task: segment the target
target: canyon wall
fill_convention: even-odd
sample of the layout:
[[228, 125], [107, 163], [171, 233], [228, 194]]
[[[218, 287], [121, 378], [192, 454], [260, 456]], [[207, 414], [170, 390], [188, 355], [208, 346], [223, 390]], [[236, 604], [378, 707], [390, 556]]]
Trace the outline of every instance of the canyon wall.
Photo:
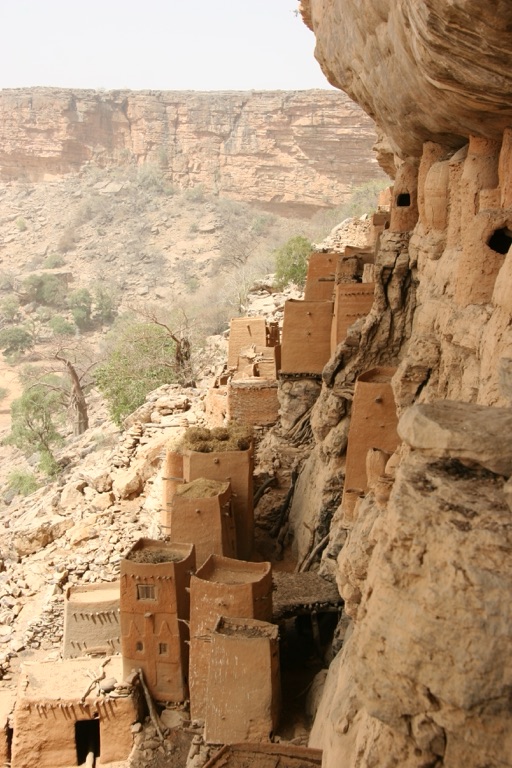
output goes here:
[[338, 205], [347, 195], [352, 187], [382, 174], [370, 150], [376, 139], [373, 121], [344, 94], [335, 91], [271, 92], [154, 92], [68, 90], [35, 88], [0, 91], [0, 180], [23, 179], [34, 181], [53, 178], [77, 171], [90, 160], [103, 165], [115, 163], [150, 163], [163, 170], [169, 182], [180, 189], [199, 185], [222, 196], [269, 207], [284, 213], [309, 214], [320, 208]]
[[[376, 299], [369, 315], [355, 326], [324, 369], [322, 390], [310, 417], [316, 444], [298, 480], [322, 505], [294, 503], [293, 519], [319, 527], [318, 542], [325, 531], [325, 509], [332, 507], [330, 538], [322, 557], [321, 571], [336, 578], [351, 621], [344, 645], [331, 666], [311, 737], [311, 745], [324, 749], [324, 766], [349, 768], [442, 766], [450, 768], [512, 765], [510, 693], [512, 689], [512, 610], [510, 606], [512, 537], [510, 405], [512, 394], [512, 194], [512, 119], [510, 54], [512, 10], [506, 2], [484, 7], [473, 0], [403, 0], [396, 4], [383, 0], [303, 0], [301, 13], [317, 37], [316, 54], [331, 82], [357, 99], [386, 134], [380, 147], [388, 146], [387, 161], [396, 171], [389, 230], [382, 234], [375, 255]], [[343, 482], [355, 380], [362, 372], [379, 365], [397, 367], [392, 381], [402, 442], [378, 482], [354, 505], [333, 503]]]

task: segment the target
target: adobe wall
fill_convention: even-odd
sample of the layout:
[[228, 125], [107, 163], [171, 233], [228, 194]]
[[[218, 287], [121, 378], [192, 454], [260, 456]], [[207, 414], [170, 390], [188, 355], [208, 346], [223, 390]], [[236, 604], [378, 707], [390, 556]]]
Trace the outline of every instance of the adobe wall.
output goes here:
[[[128, 759], [134, 741], [130, 726], [139, 718], [138, 701], [132, 696], [108, 698], [91, 693], [82, 704], [81, 699], [91, 682], [91, 677], [98, 676], [99, 664], [97, 659], [70, 659], [57, 662], [31, 662], [23, 666], [18, 688], [17, 702], [15, 707], [12, 749], [12, 768], [67, 768], [77, 764], [75, 736], [76, 721], [99, 720], [100, 738], [100, 764], [105, 765]], [[106, 669], [108, 674], [122, 682], [122, 665], [120, 657], [113, 657]]]
[[238, 364], [238, 360], [241, 350], [254, 344], [263, 347], [267, 346], [267, 325], [264, 317], [240, 317], [231, 319], [230, 325], [227, 368], [236, 368]]
[[[142, 669], [148, 687], [154, 699], [161, 701], [182, 701], [187, 697], [188, 641], [187, 623], [189, 616], [189, 601], [187, 589], [195, 563], [193, 544], [171, 544], [161, 541], [142, 539], [129, 552], [146, 552], [147, 562], [136, 562], [125, 557], [121, 561], [121, 584], [120, 593], [121, 615], [121, 643], [125, 676], [133, 670]], [[156, 552], [164, 552], [176, 560], [161, 562], [150, 562]]]
[[181, 453], [168, 447], [165, 456], [165, 462], [162, 479], [162, 505], [160, 517], [161, 524], [164, 528], [170, 526], [170, 511], [172, 503], [178, 487], [182, 485], [184, 481], [183, 476], [183, 457]]
[[279, 413], [279, 405], [277, 393], [278, 387], [278, 382], [255, 378], [251, 380], [232, 380], [228, 386], [228, 419], [255, 426], [269, 426], [277, 422]]
[[237, 371], [233, 378], [242, 378], [246, 375], [250, 375], [268, 379], [276, 379], [281, 363], [281, 347], [279, 343], [271, 347], [252, 346], [241, 350], [238, 361]]
[[279, 632], [278, 627], [269, 623], [246, 619], [232, 619], [223, 617], [218, 620], [211, 636], [211, 662], [209, 667], [205, 711], [205, 742], [223, 744], [229, 743], [271, 741], [277, 725], [280, 707]]
[[373, 304], [375, 287], [374, 283], [340, 283], [335, 286], [334, 293], [334, 312], [331, 329], [331, 355], [335, 350], [338, 344], [345, 340], [348, 328], [358, 319], [367, 315], [370, 311]]
[[270, 563], [251, 563], [212, 555], [191, 579], [190, 588], [191, 611], [190, 620], [190, 674], [189, 678], [191, 714], [192, 719], [203, 719], [205, 715], [207, 685], [211, 648], [211, 634], [220, 616], [250, 618], [269, 622], [272, 618], [272, 580]]
[[397, 432], [397, 415], [391, 380], [396, 368], [377, 367], [360, 375], [357, 379], [355, 388], [348, 439], [344, 486], [346, 490], [355, 490], [366, 491], [368, 487], [366, 468], [366, 459], [369, 449], [376, 448], [389, 454], [394, 452], [400, 441]]
[[250, 559], [253, 547], [254, 529], [253, 494], [253, 470], [254, 466], [253, 451], [252, 447], [244, 451], [232, 451], [203, 453], [187, 450], [183, 452], [184, 479], [188, 482], [202, 477], [214, 480], [230, 482], [232, 491], [232, 507], [235, 518], [235, 522], [237, 541], [237, 557], [244, 559]]
[[64, 623], [63, 658], [69, 658], [83, 656], [89, 653], [104, 653], [108, 655], [117, 654], [121, 652], [120, 639], [120, 581], [110, 583], [94, 584], [81, 587], [70, 587], [66, 592], [64, 607]]
[[211, 554], [215, 554], [231, 557], [236, 557], [236, 541], [235, 522], [231, 507], [231, 488], [228, 482], [218, 484], [218, 494], [206, 497], [197, 495], [200, 489], [191, 496], [186, 493], [193, 491], [195, 485], [202, 481], [193, 481], [180, 487], [176, 493], [169, 517], [170, 527], [167, 532], [171, 541], [184, 541], [193, 543], [195, 550], [196, 567], [200, 567]]
[[333, 305], [332, 301], [318, 302], [310, 302], [294, 300], [288, 300], [285, 304], [282, 339], [282, 359], [281, 372], [285, 374], [307, 373], [320, 375], [330, 356], [330, 345]]
[[308, 268], [304, 292], [304, 301], [332, 301], [336, 270], [339, 254], [335, 253], [327, 253], [313, 252], [310, 256], [308, 262]]
[[205, 418], [210, 427], [224, 426], [227, 419], [228, 396], [227, 385], [212, 386], [208, 390], [204, 401], [205, 407]]

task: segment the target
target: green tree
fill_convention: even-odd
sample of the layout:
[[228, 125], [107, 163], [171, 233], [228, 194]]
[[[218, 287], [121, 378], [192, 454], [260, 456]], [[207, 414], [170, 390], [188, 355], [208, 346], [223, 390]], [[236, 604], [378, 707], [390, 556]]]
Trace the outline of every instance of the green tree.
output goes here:
[[14, 322], [18, 318], [20, 305], [19, 304], [19, 300], [14, 296], [6, 296], [0, 303], [0, 316], [4, 321], [9, 322]]
[[91, 317], [93, 297], [87, 288], [82, 288], [72, 292], [68, 298], [68, 304], [71, 309], [74, 321], [78, 328], [84, 330], [91, 326]]
[[[177, 356], [177, 345], [169, 329], [155, 323], [144, 323], [133, 321], [124, 321], [113, 328], [109, 335], [109, 349], [106, 361], [95, 370], [95, 380], [98, 387], [107, 399], [113, 419], [118, 424], [144, 402], [146, 394], [164, 384], [172, 383], [179, 380], [182, 367]], [[181, 341], [181, 354], [183, 354], [183, 342]]]
[[49, 320], [49, 326], [53, 332], [57, 336], [71, 336], [75, 335], [76, 331], [76, 326], [61, 315], [56, 315]]
[[292, 282], [302, 289], [306, 280], [309, 257], [312, 251], [312, 244], [308, 239], [301, 235], [297, 235], [288, 240], [283, 246], [275, 251], [276, 264], [275, 285], [281, 289]]
[[117, 311], [119, 302], [117, 294], [113, 288], [101, 284], [97, 284], [93, 290], [94, 314], [95, 320], [103, 324], [108, 324], [112, 323], [117, 315]]
[[44, 274], [40, 275], [31, 275], [23, 281], [23, 289], [28, 301], [32, 301], [45, 306], [60, 307], [65, 305], [65, 302], [67, 290], [63, 282], [57, 275], [51, 274]]
[[14, 445], [28, 455], [39, 451], [41, 464], [47, 468], [56, 464], [52, 449], [63, 442], [62, 435], [58, 432], [57, 425], [61, 418], [61, 402], [58, 393], [46, 387], [42, 384], [36, 384], [25, 389], [21, 397], [12, 402], [11, 409], [11, 432], [5, 442]]
[[33, 342], [32, 335], [26, 330], [18, 325], [10, 328], [5, 328], [0, 331], [0, 348], [2, 349], [4, 356], [8, 356], [25, 351], [33, 347]]

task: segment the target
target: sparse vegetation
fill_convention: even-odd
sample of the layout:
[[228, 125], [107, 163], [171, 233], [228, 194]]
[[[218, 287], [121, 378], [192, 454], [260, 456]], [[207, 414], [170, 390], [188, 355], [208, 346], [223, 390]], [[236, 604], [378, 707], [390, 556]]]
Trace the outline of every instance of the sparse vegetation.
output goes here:
[[76, 326], [82, 330], [90, 329], [91, 323], [91, 318], [93, 298], [90, 292], [87, 288], [80, 288], [69, 295], [68, 300], [68, 304], [71, 309], [72, 315]]
[[191, 427], [187, 429], [182, 439], [178, 449], [180, 450], [187, 449], [204, 453], [229, 451], [246, 450], [250, 447], [253, 435], [251, 427], [241, 423], [231, 422], [228, 427], [216, 427], [211, 429], [204, 427]]
[[16, 220], [16, 226], [19, 232], [23, 232], [27, 230], [27, 225], [26, 220], [22, 217], [18, 217]]
[[13, 401], [11, 408], [11, 432], [4, 442], [8, 444], [13, 444], [29, 456], [38, 451], [43, 472], [56, 465], [52, 450], [63, 442], [63, 438], [57, 428], [58, 423], [62, 421], [61, 403], [58, 393], [40, 384], [36, 384], [25, 389], [21, 397]]
[[277, 287], [281, 289], [291, 283], [296, 285], [301, 288], [304, 286], [306, 278], [308, 265], [308, 259], [313, 249], [311, 242], [301, 234], [291, 238], [291, 239], [275, 252], [276, 264], [275, 282]]
[[61, 254], [53, 253], [47, 256], [43, 263], [43, 268], [50, 269], [55, 269], [64, 266], [66, 262], [64, 258]]
[[109, 403], [110, 411], [114, 422], [118, 424], [144, 402], [146, 395], [151, 391], [164, 384], [172, 383], [180, 379], [180, 367], [176, 359], [176, 343], [166, 328], [152, 323], [123, 320], [110, 331], [109, 346], [106, 362], [99, 366], [95, 373], [95, 382]]
[[32, 472], [21, 470], [12, 470], [7, 477], [7, 484], [8, 488], [18, 494], [25, 496], [29, 495], [37, 490], [39, 486], [36, 476]]
[[67, 288], [64, 281], [56, 275], [47, 273], [38, 275], [31, 275], [23, 281], [23, 289], [26, 300], [37, 304], [59, 308], [65, 305], [67, 292]]
[[53, 332], [57, 336], [70, 336], [75, 335], [77, 326], [65, 319], [62, 315], [56, 315], [49, 320], [49, 326]]
[[5, 328], [0, 331], [0, 348], [2, 349], [4, 356], [8, 357], [14, 354], [24, 352], [33, 346], [33, 339], [31, 334], [25, 329], [20, 326], [13, 326], [15, 327]]

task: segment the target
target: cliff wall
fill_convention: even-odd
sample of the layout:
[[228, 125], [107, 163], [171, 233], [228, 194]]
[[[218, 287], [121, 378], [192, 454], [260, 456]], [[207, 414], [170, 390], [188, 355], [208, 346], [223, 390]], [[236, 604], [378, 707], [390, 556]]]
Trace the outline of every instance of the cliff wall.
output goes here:
[[381, 0], [311, 0], [302, 3], [303, 16], [317, 36], [317, 55], [330, 80], [359, 100], [389, 137], [396, 173], [389, 230], [382, 235], [376, 253], [376, 299], [369, 315], [338, 348], [323, 372], [323, 387], [310, 418], [316, 443], [298, 483], [319, 486], [309, 496], [322, 498], [322, 508], [294, 503], [293, 518], [318, 527], [317, 544], [326, 528], [325, 512], [343, 484], [352, 400], [357, 376], [376, 365], [396, 366], [393, 385], [402, 443], [378, 482], [354, 506], [331, 504], [330, 538], [319, 568], [335, 577], [352, 621], [343, 648], [331, 666], [310, 742], [324, 749], [324, 765], [349, 768], [446, 766], [450, 768], [512, 765], [510, 694], [512, 679], [512, 611], [510, 606], [512, 537], [510, 522], [510, 418], [512, 354], [511, 252], [512, 238], [512, 118], [509, 94], [510, 6], [498, 4], [484, 8], [471, 0], [457, 0], [449, 5], [431, 0], [391, 3]]
[[42, 88], [0, 91], [0, 180], [23, 178], [34, 181], [53, 178], [77, 171], [90, 160], [102, 165], [132, 162], [154, 164], [165, 170], [170, 183], [182, 188], [200, 185], [222, 196], [300, 214], [339, 204], [346, 196], [351, 186], [379, 176], [381, 172], [370, 150], [376, 138], [373, 121], [344, 94], [334, 91], [274, 92], [184, 92], [76, 91]]

